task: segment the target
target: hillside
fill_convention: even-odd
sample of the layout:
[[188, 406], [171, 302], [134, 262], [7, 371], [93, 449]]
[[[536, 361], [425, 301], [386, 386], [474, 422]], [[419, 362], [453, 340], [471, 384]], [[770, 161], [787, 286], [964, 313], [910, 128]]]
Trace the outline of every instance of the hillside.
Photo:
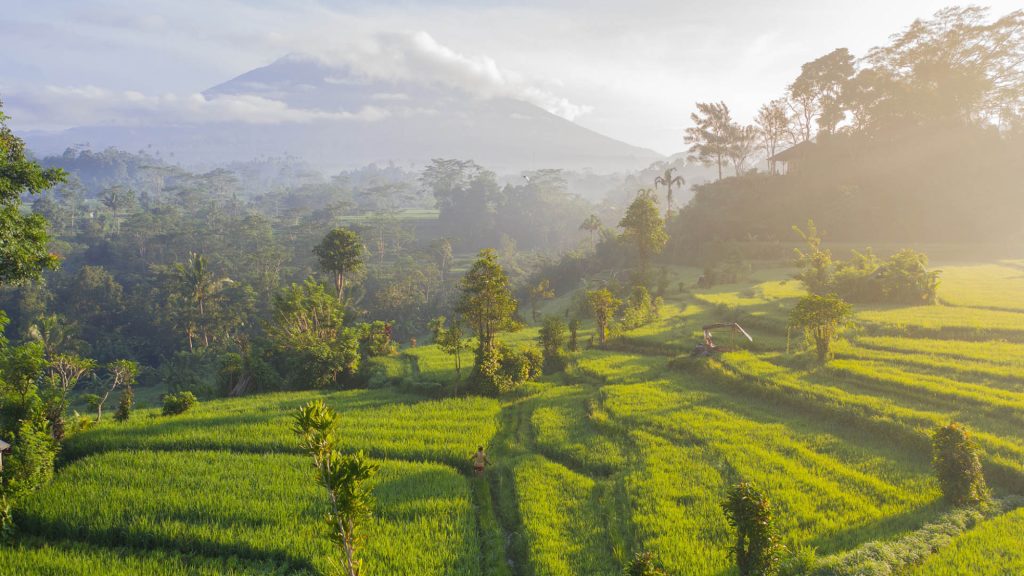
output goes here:
[[[848, 332], [832, 363], [821, 368], [788, 351], [785, 316], [801, 290], [782, 269], [762, 269], [747, 282], [704, 290], [677, 290], [679, 281], [692, 286], [700, 270], [676, 268], [660, 321], [625, 333], [604, 349], [583, 350], [567, 374], [547, 377], [513, 398], [430, 399], [455, 376], [451, 358], [432, 346], [410, 348], [376, 362], [391, 384], [383, 389], [284, 393], [206, 402], [185, 415], [169, 418], [142, 410], [127, 424], [105, 422], [69, 440], [56, 479], [19, 507], [17, 521], [25, 536], [15, 548], [0, 548], [0, 574], [328, 574], [330, 546], [318, 525], [324, 503], [289, 427], [292, 411], [311, 398], [322, 397], [340, 411], [344, 448], [364, 448], [383, 465], [375, 486], [377, 517], [368, 529], [367, 574], [615, 575], [636, 549], [654, 551], [672, 575], [735, 574], [727, 550], [731, 537], [719, 506], [726, 487], [742, 478], [764, 487], [775, 504], [781, 535], [791, 550], [816, 548], [817, 558], [808, 569], [815, 574], [886, 574], [918, 564], [915, 574], [1009, 574], [1024, 571], [1024, 557], [1011, 553], [989, 562], [995, 550], [1012, 551], [1024, 522], [1019, 507], [1024, 484], [1024, 285], [1021, 260], [947, 267], [938, 306], [857, 308], [858, 331]], [[928, 432], [953, 419], [974, 430], [997, 504], [986, 513], [952, 511], [944, 504], [929, 466]], [[704, 322], [739, 321], [755, 336], [753, 345], [704, 361], [685, 358]], [[469, 457], [477, 444], [485, 444], [495, 465], [481, 479], [471, 476]], [[503, 337], [511, 343], [525, 343], [537, 337], [536, 326]], [[570, 299], [567, 294], [547, 304], [547, 313], [559, 313]]]
[[257, 98], [278, 102], [294, 112], [295, 120], [246, 122], [218, 120], [190, 123], [154, 120], [139, 126], [100, 125], [76, 127], [57, 134], [25, 133], [24, 138], [38, 155], [58, 154], [71, 144], [88, 143], [95, 151], [111, 146], [126, 150], [157, 150], [187, 164], [208, 165], [247, 160], [264, 156], [295, 156], [327, 172], [390, 160], [400, 165], [422, 165], [437, 157], [470, 158], [501, 172], [554, 167], [577, 169], [589, 168], [603, 173], [642, 168], [662, 158], [660, 154], [606, 137], [527, 102], [502, 97], [480, 98], [454, 88], [438, 85], [368, 79], [308, 56], [290, 55], [206, 90], [203, 95], [208, 101], [230, 97], [239, 102]]

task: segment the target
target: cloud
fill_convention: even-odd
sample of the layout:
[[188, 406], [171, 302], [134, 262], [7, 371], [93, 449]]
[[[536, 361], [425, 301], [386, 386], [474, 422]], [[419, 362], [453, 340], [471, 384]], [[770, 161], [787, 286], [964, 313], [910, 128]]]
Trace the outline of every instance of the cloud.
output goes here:
[[208, 97], [198, 93], [182, 95], [171, 94], [147, 95], [137, 91], [113, 91], [94, 86], [66, 87], [50, 85], [38, 91], [10, 93], [8, 97], [11, 110], [17, 113], [19, 120], [45, 128], [57, 128], [100, 123], [122, 125], [240, 122], [265, 125], [287, 123], [305, 123], [321, 121], [378, 121], [391, 116], [389, 110], [376, 106], [365, 106], [357, 111], [304, 109], [292, 107], [281, 101], [256, 95], [236, 94]]
[[[481, 98], [507, 97], [527, 101], [564, 118], [572, 120], [591, 111], [592, 107], [575, 103], [514, 72], [504, 69], [492, 58], [486, 55], [465, 55], [439, 42], [426, 31], [403, 33], [379, 33], [353, 42], [348, 46], [317, 50], [311, 54], [328, 66], [344, 68], [367, 79], [397, 82], [411, 82], [426, 85], [437, 85], [458, 89]], [[328, 78], [327, 82], [337, 82], [338, 78]]]

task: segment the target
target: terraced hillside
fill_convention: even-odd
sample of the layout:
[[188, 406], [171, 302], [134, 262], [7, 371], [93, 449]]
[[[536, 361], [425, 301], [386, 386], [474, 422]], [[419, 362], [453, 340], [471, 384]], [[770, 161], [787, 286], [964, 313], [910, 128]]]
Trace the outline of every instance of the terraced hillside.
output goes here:
[[[801, 290], [782, 270], [760, 270], [749, 283], [692, 291], [669, 290], [660, 321], [623, 334], [603, 349], [585, 349], [566, 373], [544, 378], [514, 397], [434, 399], [453, 391], [454, 361], [431, 345], [406, 350], [379, 363], [389, 385], [371, 390], [290, 393], [206, 402], [183, 416], [165, 417], [143, 410], [129, 424], [105, 423], [70, 439], [55, 481], [18, 509], [19, 545], [0, 549], [0, 574], [332, 574], [331, 549], [318, 524], [325, 504], [290, 430], [290, 414], [310, 398], [321, 397], [340, 411], [344, 447], [365, 449], [383, 465], [373, 488], [379, 503], [365, 552], [367, 574], [614, 575], [637, 549], [653, 551], [672, 575], [734, 575], [729, 553], [730, 535], [719, 505], [728, 486], [741, 479], [754, 481], [771, 495], [784, 541], [806, 560], [802, 571], [821, 574], [1024, 574], [1019, 542], [1024, 490], [1024, 272], [1016, 262], [946, 268], [938, 307], [858, 308], [856, 329], [848, 330], [831, 363], [821, 368], [799, 350], [803, 344], [785, 330], [786, 314]], [[944, 504], [930, 470], [929, 431], [953, 419], [969, 425], [984, 451], [983, 465], [997, 501], [985, 512], [951, 510]], [[756, 338], [753, 344], [705, 361], [687, 357], [703, 323], [738, 320]], [[486, 444], [494, 465], [481, 479], [470, 475], [469, 458], [477, 444]], [[534, 327], [506, 337], [515, 343], [536, 338]], [[677, 279], [691, 284], [697, 271], [680, 268]], [[549, 304], [547, 313], [561, 313], [566, 297]]]

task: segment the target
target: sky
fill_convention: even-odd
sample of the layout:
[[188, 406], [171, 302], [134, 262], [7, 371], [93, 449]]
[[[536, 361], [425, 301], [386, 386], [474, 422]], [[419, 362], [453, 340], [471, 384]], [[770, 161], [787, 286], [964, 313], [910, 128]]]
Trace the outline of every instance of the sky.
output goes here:
[[[559, 0], [549, 1], [461, 0], [427, 2], [295, 0], [1, 0], [0, 33], [6, 48], [0, 52], [0, 98], [15, 130], [60, 129], [87, 122], [104, 123], [143, 109], [149, 114], [202, 120], [229, 114], [245, 117], [316, 118], [318, 114], [351, 114], [346, 111], [294, 111], [260, 99], [218, 104], [201, 97], [201, 91], [288, 54], [306, 54], [356, 67], [366, 75], [448, 83], [485, 97], [508, 96], [523, 99], [606, 135], [669, 155], [684, 150], [683, 135], [695, 102], [725, 100], [738, 120], [749, 123], [761, 104], [781, 95], [804, 63], [843, 46], [859, 57], [917, 19], [929, 16], [950, 2], [923, 0], [821, 0], [692, 2], [688, 0]], [[990, 0], [993, 17], [1019, 8], [1019, 0]]]

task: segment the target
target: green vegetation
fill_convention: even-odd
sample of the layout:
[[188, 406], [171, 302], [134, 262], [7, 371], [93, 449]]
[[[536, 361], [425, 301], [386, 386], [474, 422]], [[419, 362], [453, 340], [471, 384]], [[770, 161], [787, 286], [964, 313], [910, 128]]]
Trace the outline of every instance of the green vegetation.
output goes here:
[[[530, 576], [726, 576], [998, 573], [1024, 566], [1016, 538], [1024, 489], [1024, 261], [944, 262], [940, 273], [914, 245], [949, 234], [960, 241], [975, 233], [1018, 250], [1007, 230], [1019, 230], [1022, 77], [1011, 73], [1024, 53], [1024, 11], [990, 23], [980, 8], [946, 9], [860, 59], [841, 47], [803, 66], [783, 97], [763, 106], [754, 126], [739, 122], [725, 103], [699, 103], [686, 139], [692, 159], [717, 168], [719, 181], [699, 186], [692, 202], [674, 210], [682, 163], [665, 162], [624, 178], [600, 205], [569, 192], [570, 178], [594, 187], [606, 180], [548, 169], [501, 177], [471, 161], [437, 158], [416, 174], [390, 165], [250, 190], [228, 169], [199, 174], [139, 156], [102, 156], [137, 170], [112, 182], [78, 182], [34, 163], [0, 122], [0, 386], [0, 436], [7, 445], [0, 484], [0, 569], [25, 574], [224, 574]], [[723, 336], [703, 354], [690, 353], [708, 330], [740, 323], [754, 340]], [[884, 242], [838, 261], [815, 219], [850, 246]], [[794, 220], [807, 221], [794, 263], [788, 260]], [[769, 155], [767, 174], [750, 169], [760, 147]], [[478, 445], [488, 454], [485, 471], [469, 464]], [[119, 389], [116, 417], [103, 419], [104, 407]], [[793, 331], [816, 349], [791, 348]]]

